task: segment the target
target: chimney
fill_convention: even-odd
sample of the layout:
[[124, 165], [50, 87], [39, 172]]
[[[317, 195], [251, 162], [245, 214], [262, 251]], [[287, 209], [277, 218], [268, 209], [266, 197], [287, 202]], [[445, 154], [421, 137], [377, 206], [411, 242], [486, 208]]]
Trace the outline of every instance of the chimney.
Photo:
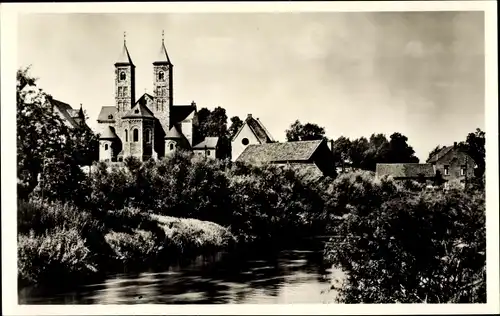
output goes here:
[[247, 117], [247, 119], [252, 119], [252, 114], [248, 114]]
[[191, 106], [196, 106], [196, 104], [194, 100], [191, 102]]
[[454, 147], [457, 147], [457, 142], [454, 142]]
[[330, 140], [329, 144], [330, 142], [330, 146], [329, 146], [331, 151], [333, 152], [334, 145], [334, 141], [332, 140]]

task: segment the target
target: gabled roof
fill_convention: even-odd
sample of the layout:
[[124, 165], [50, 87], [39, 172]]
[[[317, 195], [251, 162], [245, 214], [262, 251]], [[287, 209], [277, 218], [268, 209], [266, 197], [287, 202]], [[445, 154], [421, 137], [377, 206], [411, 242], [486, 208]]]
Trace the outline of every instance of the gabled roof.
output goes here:
[[195, 111], [196, 111], [196, 105], [192, 104], [190, 105], [175, 105], [170, 108], [170, 119], [172, 123], [177, 123], [181, 122], [186, 119], [189, 115]]
[[312, 141], [302, 141], [278, 143], [266, 143], [258, 145], [251, 145], [247, 146], [237, 159], [237, 161], [256, 162], [281, 162], [294, 161], [292, 162], [308, 161], [313, 155], [319, 147], [323, 140], [314, 140]]
[[203, 141], [193, 147], [193, 149], [214, 149], [217, 147], [219, 139], [219, 137], [206, 137]]
[[178, 128], [174, 125], [167, 133], [165, 136], [165, 139], [177, 139], [182, 138], [185, 136], [180, 132], [179, 132]]
[[147, 93], [144, 93], [135, 103], [135, 104], [139, 104], [138, 103], [146, 105], [147, 103], [147, 99], [152, 100], [154, 99], [154, 97]]
[[436, 162], [445, 155], [449, 152], [455, 147], [452, 146], [448, 146], [444, 147], [436, 153], [430, 157], [427, 161], [429, 163], [434, 163]]
[[120, 55], [118, 59], [115, 64], [116, 65], [130, 65], [134, 66], [127, 47], [125, 41]]
[[118, 138], [118, 137], [114, 131], [110, 126], [106, 126], [103, 132], [100, 136], [99, 139], [113, 139]]
[[432, 164], [428, 163], [424, 164], [416, 163], [395, 163], [391, 164], [376, 164], [376, 173], [377, 177], [387, 176], [391, 176], [395, 178], [417, 178], [421, 176], [428, 178], [435, 176], [434, 168]]
[[257, 119], [254, 119], [251, 114], [248, 114], [248, 115], [244, 123], [240, 128], [236, 134], [234, 135], [233, 139], [235, 139], [242, 130], [247, 125], [258, 140], [261, 144], [266, 143], [274, 142], [274, 139], [257, 117]]
[[98, 116], [98, 122], [113, 122], [115, 121], [115, 117], [117, 110], [115, 106], [103, 106]]
[[142, 103], [136, 103], [132, 109], [125, 113], [126, 114], [122, 117], [125, 118], [154, 118], [154, 114], [150, 111], [146, 105]]

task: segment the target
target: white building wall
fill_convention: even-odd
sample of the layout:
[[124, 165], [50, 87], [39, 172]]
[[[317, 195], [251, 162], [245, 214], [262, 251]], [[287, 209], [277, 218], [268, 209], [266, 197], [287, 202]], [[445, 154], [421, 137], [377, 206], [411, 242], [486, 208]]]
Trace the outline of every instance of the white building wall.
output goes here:
[[[255, 144], [260, 144], [257, 138], [252, 131], [249, 126], [245, 123], [242, 129], [238, 135], [233, 139], [231, 144], [232, 150], [232, 161], [235, 161], [248, 145]], [[244, 138], [248, 140], [248, 144], [245, 145], [243, 142]]]

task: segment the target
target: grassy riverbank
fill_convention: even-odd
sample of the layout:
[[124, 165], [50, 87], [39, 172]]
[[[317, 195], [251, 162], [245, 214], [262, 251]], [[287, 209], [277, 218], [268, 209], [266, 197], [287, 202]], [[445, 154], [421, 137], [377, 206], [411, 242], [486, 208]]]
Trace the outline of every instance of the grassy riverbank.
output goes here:
[[98, 218], [92, 214], [69, 204], [33, 202], [20, 202], [18, 208], [19, 231], [18, 244], [18, 273], [20, 284], [51, 283], [65, 280], [72, 282], [91, 277], [125, 267], [130, 268], [152, 264], [162, 264], [175, 257], [192, 255], [216, 249], [228, 248], [237, 241], [228, 229], [214, 223], [192, 219], [178, 218], [141, 212], [137, 209], [129, 208], [103, 214]]

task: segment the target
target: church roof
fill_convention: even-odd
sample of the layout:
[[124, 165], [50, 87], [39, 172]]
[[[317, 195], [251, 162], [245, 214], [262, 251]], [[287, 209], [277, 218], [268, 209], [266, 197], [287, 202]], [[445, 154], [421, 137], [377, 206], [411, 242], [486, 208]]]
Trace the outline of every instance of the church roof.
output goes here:
[[189, 115], [195, 111], [196, 111], [196, 107], [195, 103], [190, 105], [175, 105], [170, 108], [170, 110], [171, 122], [172, 122], [176, 123], [181, 122], [186, 119]]
[[323, 140], [314, 140], [312, 141], [302, 141], [278, 143], [273, 143], [255, 144], [247, 146], [237, 159], [237, 161], [254, 162], [258, 163], [263, 162], [308, 162], [319, 147]]
[[159, 51], [157, 56], [154, 62], [154, 64], [170, 64], [171, 66], [171, 61], [170, 61], [166, 48], [164, 44], [164, 40], [162, 38], [162, 44]]
[[167, 134], [165, 136], [166, 139], [172, 139], [183, 138], [183, 134], [179, 132], [179, 131], [175, 125], [167, 132]]
[[100, 136], [99, 139], [113, 139], [118, 138], [118, 137], [114, 131], [110, 126], [106, 126], [103, 132]]
[[98, 116], [98, 122], [114, 122], [115, 118], [115, 115], [117, 110], [115, 106], [103, 106]]
[[206, 137], [203, 141], [193, 147], [193, 149], [206, 149], [204, 148], [211, 149], [215, 149], [217, 146], [219, 139], [219, 137]]
[[234, 136], [233, 139], [237, 137], [240, 132], [241, 132], [245, 125], [249, 125], [248, 126], [252, 132], [256, 137], [261, 144], [266, 143], [274, 142], [274, 139], [264, 126], [260, 121], [257, 117], [257, 119], [253, 118], [251, 114], [248, 114], [248, 115], [244, 123], [239, 130]]
[[120, 64], [125, 65], [134, 65], [131, 58], [127, 47], [125, 41], [120, 55], [118, 59], [115, 64], [116, 65]]
[[154, 118], [154, 115], [148, 108], [145, 103], [135, 103], [137, 104], [122, 117], [125, 118]]
[[147, 103], [147, 99], [153, 100], [154, 98], [154, 97], [147, 93], [144, 93], [136, 102], [136, 104], [139, 103], [146, 105]]

